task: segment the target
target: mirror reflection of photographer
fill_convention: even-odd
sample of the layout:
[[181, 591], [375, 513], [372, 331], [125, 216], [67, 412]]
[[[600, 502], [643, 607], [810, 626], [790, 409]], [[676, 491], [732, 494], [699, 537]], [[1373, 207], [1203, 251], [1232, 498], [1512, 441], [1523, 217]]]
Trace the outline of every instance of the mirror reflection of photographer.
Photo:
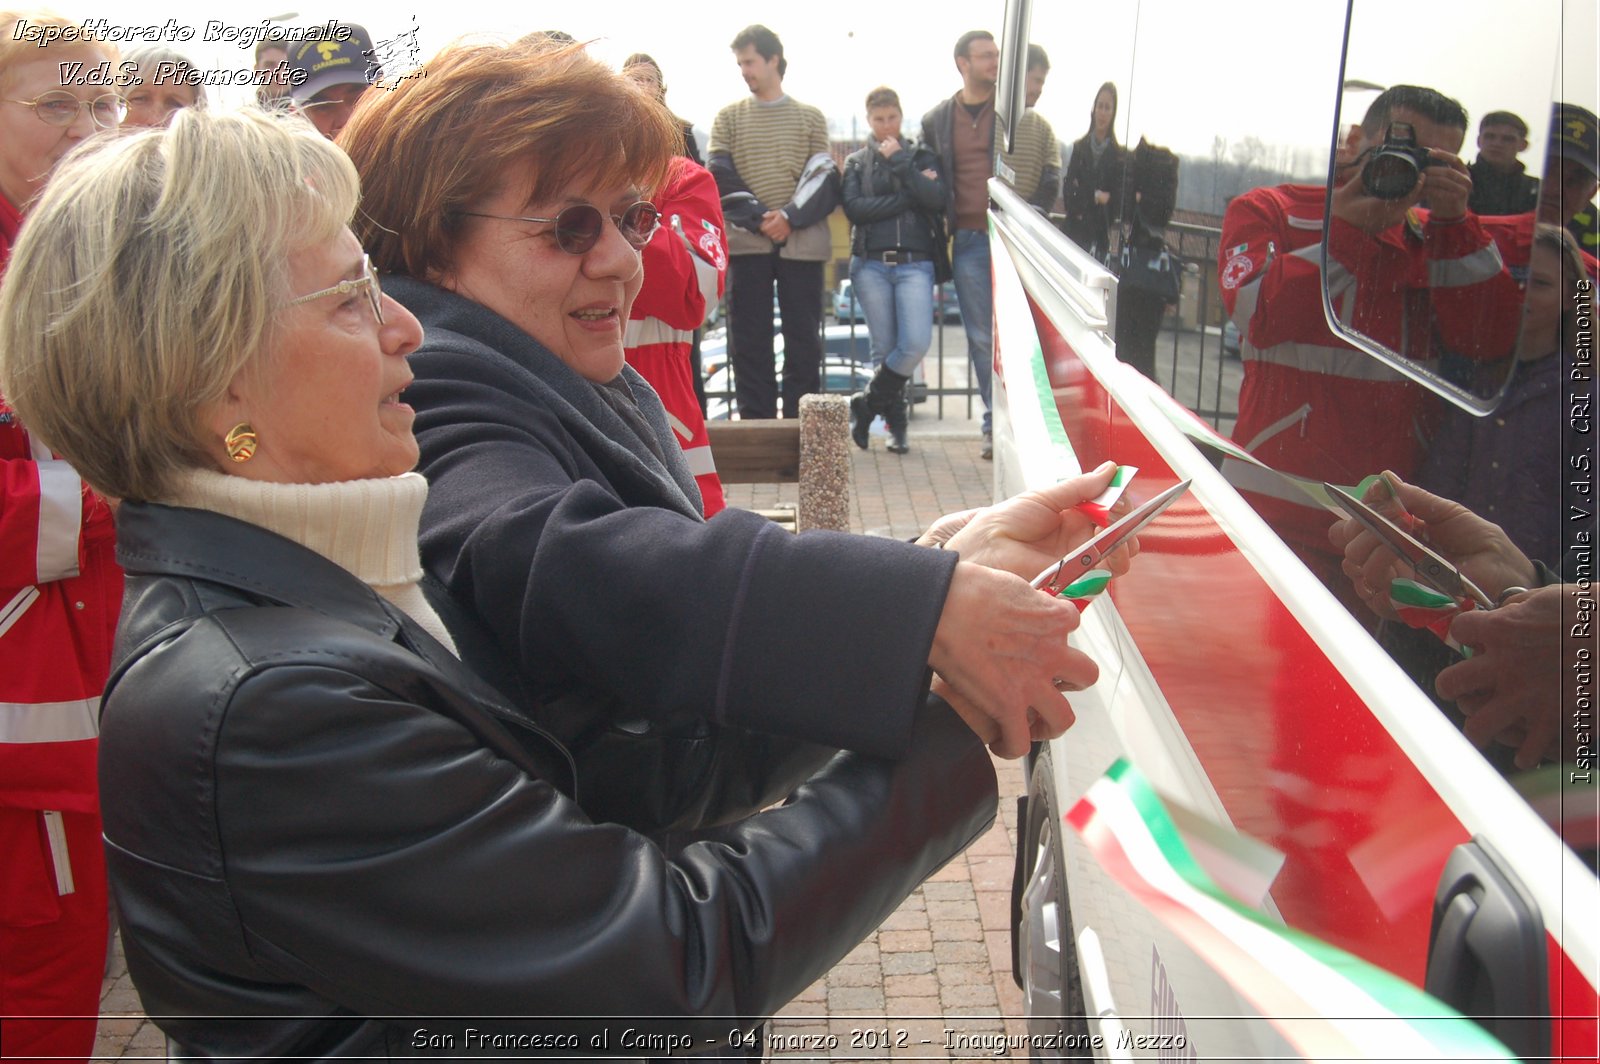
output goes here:
[[[1292, 184], [1254, 189], [1231, 202], [1223, 220], [1218, 276], [1225, 307], [1241, 331], [1244, 374], [1234, 439], [1273, 469], [1348, 485], [1383, 467], [1409, 476], [1438, 411], [1427, 391], [1332, 333], [1324, 317], [1321, 261], [1326, 241], [1328, 295], [1340, 322], [1409, 359], [1430, 363], [1445, 350], [1477, 360], [1509, 356], [1517, 332], [1519, 294], [1492, 240], [1467, 209], [1471, 180], [1459, 156], [1468, 119], [1461, 104], [1427, 87], [1395, 86], [1382, 93], [1348, 135], [1339, 153], [1331, 217], [1324, 221], [1326, 188]], [[1331, 520], [1326, 512], [1243, 464], [1229, 460], [1223, 469], [1328, 587], [1344, 588], [1325, 535]]]

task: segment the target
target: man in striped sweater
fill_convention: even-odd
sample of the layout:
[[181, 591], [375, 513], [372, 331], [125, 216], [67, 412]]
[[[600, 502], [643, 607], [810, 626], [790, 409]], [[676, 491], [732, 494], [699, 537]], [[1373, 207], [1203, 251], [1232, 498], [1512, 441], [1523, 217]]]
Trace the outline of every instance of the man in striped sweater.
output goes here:
[[709, 148], [709, 168], [716, 178], [727, 223], [732, 354], [738, 411], [743, 419], [777, 417], [778, 399], [773, 345], [772, 292], [775, 283], [786, 352], [781, 406], [785, 417], [797, 417], [800, 397], [820, 390], [823, 264], [832, 254], [827, 217], [839, 203], [839, 174], [830, 154], [826, 122], [820, 110], [787, 97], [781, 84], [787, 65], [778, 36], [762, 25], [752, 25], [738, 33], [731, 46], [752, 96], [723, 108], [714, 119]]

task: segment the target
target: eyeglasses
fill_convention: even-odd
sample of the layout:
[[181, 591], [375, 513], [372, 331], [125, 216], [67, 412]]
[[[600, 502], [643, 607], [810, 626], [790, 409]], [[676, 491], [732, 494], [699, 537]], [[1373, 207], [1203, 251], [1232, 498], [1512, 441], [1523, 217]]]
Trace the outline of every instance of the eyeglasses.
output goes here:
[[66, 126], [72, 124], [83, 109], [87, 108], [94, 125], [102, 129], [115, 129], [127, 114], [127, 101], [116, 93], [107, 93], [86, 101], [65, 90], [55, 90], [42, 94], [33, 100], [8, 99], [4, 101], [31, 107], [38, 119], [52, 126]]
[[291, 299], [287, 305], [297, 305], [332, 295], [345, 296], [360, 289], [365, 288], [369, 303], [378, 324], [383, 324], [384, 320], [381, 306], [382, 300], [382, 293], [377, 276], [373, 270], [368, 256], [362, 255], [362, 276], [352, 280], [343, 280], [331, 287]]
[[[554, 223], [557, 246], [567, 254], [582, 255], [590, 251], [600, 239], [607, 214], [591, 204], [576, 204], [561, 210], [555, 217], [507, 216], [470, 211], [459, 211], [462, 215], [500, 220], [546, 223]], [[609, 215], [623, 237], [634, 249], [641, 249], [648, 244], [660, 225], [660, 212], [655, 205], [647, 201], [640, 201], [631, 205], [620, 215]]]

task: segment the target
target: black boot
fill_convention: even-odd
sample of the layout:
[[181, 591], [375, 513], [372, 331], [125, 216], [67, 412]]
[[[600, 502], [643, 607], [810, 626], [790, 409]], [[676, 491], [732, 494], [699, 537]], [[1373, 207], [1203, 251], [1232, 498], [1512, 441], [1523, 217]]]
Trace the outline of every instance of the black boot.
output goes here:
[[904, 454], [910, 450], [907, 438], [909, 407], [904, 385], [884, 412], [884, 420], [891, 437], [886, 449], [891, 453]]
[[869, 430], [874, 416], [869, 406], [868, 392], [862, 391], [854, 394], [849, 401], [851, 423], [850, 430], [852, 439], [858, 447], [864, 450], [869, 447]]
[[884, 366], [879, 367], [865, 390], [854, 395], [850, 402], [852, 419], [851, 430], [852, 439], [861, 449], [867, 449], [869, 441], [869, 429], [874, 416], [887, 416], [890, 406], [898, 399], [903, 400], [904, 387], [909, 378], [893, 371]]

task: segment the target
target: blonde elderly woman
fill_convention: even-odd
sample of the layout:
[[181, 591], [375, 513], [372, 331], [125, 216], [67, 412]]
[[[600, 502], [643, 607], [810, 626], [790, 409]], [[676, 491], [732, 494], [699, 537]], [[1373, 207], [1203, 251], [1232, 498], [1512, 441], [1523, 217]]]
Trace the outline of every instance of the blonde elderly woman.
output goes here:
[[464, 667], [418, 585], [417, 522], [429, 489], [416, 473], [407, 356], [422, 340], [417, 319], [385, 295], [349, 227], [359, 190], [348, 158], [299, 119], [181, 110], [169, 127], [110, 140], [67, 160], [32, 213], [0, 297], [0, 380], [18, 407], [101, 490], [120, 499], [117, 551], [129, 578], [100, 742], [106, 843], [130, 971], [144, 1004], [181, 1056], [274, 1058], [590, 1050], [606, 1037], [611, 1055], [720, 1042], [746, 1018], [768, 1015], [830, 967], [994, 818], [996, 782], [984, 747], [943, 703], [923, 705], [899, 761], [839, 754], [780, 808], [662, 849], [622, 826], [591, 822], [569, 796], [585, 792], [564, 750]]
[[[15, 416], [0, 388], [0, 1046], [9, 1057], [85, 1059], [92, 1050], [107, 938], [107, 903], [95, 773], [96, 719], [123, 584], [113, 558], [111, 510]], [[59, 16], [0, 11], [0, 276], [24, 216], [60, 158], [89, 137], [116, 128], [124, 110], [121, 99], [106, 87], [74, 84], [74, 64], [85, 70], [116, 61], [115, 48], [83, 38], [78, 24]]]

